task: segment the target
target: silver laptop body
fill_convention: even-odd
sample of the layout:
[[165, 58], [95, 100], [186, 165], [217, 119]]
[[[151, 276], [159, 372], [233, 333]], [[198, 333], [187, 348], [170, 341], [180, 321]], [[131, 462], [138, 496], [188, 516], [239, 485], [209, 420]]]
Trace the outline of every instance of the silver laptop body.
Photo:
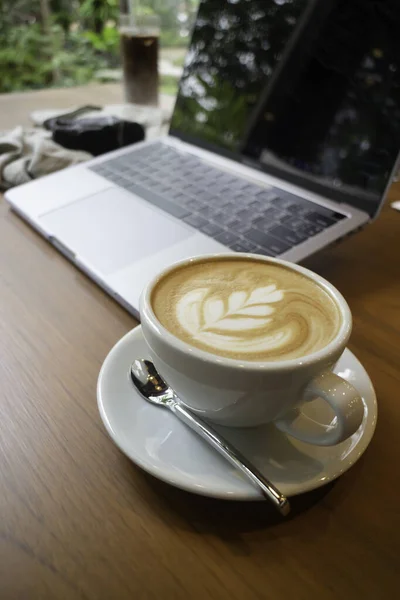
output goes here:
[[[270, 81], [260, 83], [258, 96], [247, 113], [248, 118], [236, 144], [231, 144], [236, 132], [229, 132], [230, 124], [244, 119], [237, 112], [228, 119], [218, 119], [233, 110], [236, 95], [229, 97], [232, 86], [228, 90], [228, 105], [216, 108], [219, 87], [208, 79], [215, 70], [212, 64], [223, 45], [226, 28], [220, 30], [217, 46], [204, 44], [204, 18], [223, 9], [218, 4], [225, 5], [223, 17], [228, 28], [242, 18], [241, 31], [252, 30], [247, 56], [235, 55], [235, 68], [252, 71], [256, 57], [264, 51], [254, 40], [265, 40], [274, 25], [274, 19], [265, 7], [274, 4], [275, 15], [293, 5], [277, 5], [271, 0], [251, 3], [258, 9], [258, 18], [242, 9], [247, 2], [214, 3], [204, 0], [200, 6], [187, 58], [169, 135], [158, 140], [147, 141], [116, 151], [8, 191], [5, 197], [15, 211], [69, 259], [137, 317], [139, 295], [146, 282], [164, 267], [182, 258], [197, 254], [247, 250], [296, 262], [357, 231], [374, 218], [383, 202], [398, 157], [393, 145], [382, 165], [373, 165], [374, 176], [356, 174], [368, 168], [368, 139], [355, 142], [356, 130], [352, 131], [352, 138], [343, 140], [342, 148], [322, 143], [330, 134], [330, 141], [341, 133], [339, 118], [346, 119], [346, 105], [332, 111], [329, 134], [306, 147], [307, 164], [294, 155], [295, 140], [308, 138], [301, 130], [292, 99], [309, 93], [300, 75], [313, 69], [307, 31], [317, 21], [323, 41], [331, 31], [334, 13], [327, 11], [323, 1], [293, 13], [284, 51]], [[354, 152], [356, 142], [367, 157], [354, 159], [354, 173], [346, 162], [346, 153]], [[285, 138], [285, 126], [291, 119], [293, 127], [286, 149], [281, 144]], [[205, 51], [211, 62], [205, 70], [204, 63], [196, 59]], [[365, 58], [359, 57], [354, 69], [365, 63]], [[260, 60], [257, 68], [265, 72], [265, 64]], [[290, 79], [293, 88], [288, 96], [287, 83]], [[298, 66], [299, 59], [305, 61], [307, 68]], [[375, 141], [386, 140], [384, 131]], [[324, 89], [321, 96], [322, 102], [328, 92]], [[257, 32], [264, 19], [264, 29]], [[332, 133], [333, 125], [340, 130]], [[228, 89], [225, 82], [219, 88]]]

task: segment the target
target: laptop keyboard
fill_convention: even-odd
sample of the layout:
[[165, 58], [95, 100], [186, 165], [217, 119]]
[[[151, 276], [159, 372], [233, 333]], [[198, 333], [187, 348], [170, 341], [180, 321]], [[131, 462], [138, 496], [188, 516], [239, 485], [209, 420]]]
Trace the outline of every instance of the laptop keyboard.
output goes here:
[[150, 203], [235, 251], [244, 252], [253, 252], [276, 257], [347, 217], [341, 214], [279, 189], [262, 187], [211, 166], [194, 156], [174, 149], [160, 141], [93, 166], [91, 170], [117, 185], [138, 195]]

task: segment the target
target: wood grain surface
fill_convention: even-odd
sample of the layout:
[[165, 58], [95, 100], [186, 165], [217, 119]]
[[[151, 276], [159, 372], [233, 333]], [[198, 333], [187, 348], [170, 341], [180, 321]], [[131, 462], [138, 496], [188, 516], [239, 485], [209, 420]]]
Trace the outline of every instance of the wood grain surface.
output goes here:
[[[101, 423], [96, 404], [96, 381], [101, 363], [114, 343], [136, 323], [129, 315], [18, 218], [2, 202], [0, 208], [0, 600], [152, 600], [209, 599], [380, 600], [398, 596], [400, 543], [400, 441], [400, 213], [386, 207], [377, 221], [353, 237], [304, 263], [335, 284], [348, 300], [354, 315], [354, 331], [350, 346], [368, 370], [377, 390], [379, 415], [375, 437], [363, 458], [336, 483], [293, 500], [293, 516], [284, 522], [267, 504], [229, 503], [194, 496], [163, 484], [140, 471], [112, 444]], [[400, 198], [400, 184], [391, 189], [390, 199]]]

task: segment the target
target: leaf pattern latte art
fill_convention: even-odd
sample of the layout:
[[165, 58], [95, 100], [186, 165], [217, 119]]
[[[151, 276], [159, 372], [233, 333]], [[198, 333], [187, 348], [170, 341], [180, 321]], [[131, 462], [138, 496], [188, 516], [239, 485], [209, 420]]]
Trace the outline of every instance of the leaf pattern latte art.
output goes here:
[[217, 294], [213, 294], [209, 288], [200, 288], [188, 291], [178, 302], [176, 308], [176, 316], [181, 326], [195, 339], [206, 345], [223, 351], [227, 349], [239, 352], [253, 352], [263, 350], [273, 346], [278, 340], [282, 342], [283, 332], [276, 332], [272, 335], [259, 336], [266, 326], [273, 320], [271, 317], [275, 311], [274, 305], [284, 299], [284, 293], [274, 284], [254, 289], [250, 292], [241, 290], [231, 292], [224, 300]]

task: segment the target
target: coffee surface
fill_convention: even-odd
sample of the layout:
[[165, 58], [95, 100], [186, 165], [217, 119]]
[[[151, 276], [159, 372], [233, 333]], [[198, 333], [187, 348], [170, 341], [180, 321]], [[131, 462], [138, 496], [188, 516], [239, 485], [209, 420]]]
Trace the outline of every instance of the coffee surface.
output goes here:
[[179, 267], [163, 277], [154, 287], [151, 300], [153, 309], [157, 318], [163, 326], [177, 337], [191, 345], [214, 354], [231, 358], [254, 361], [274, 361], [292, 359], [308, 355], [323, 348], [337, 335], [341, 322], [339, 307], [330, 295], [319, 285], [300, 273], [280, 265], [250, 259], [222, 258], [208, 260]]

